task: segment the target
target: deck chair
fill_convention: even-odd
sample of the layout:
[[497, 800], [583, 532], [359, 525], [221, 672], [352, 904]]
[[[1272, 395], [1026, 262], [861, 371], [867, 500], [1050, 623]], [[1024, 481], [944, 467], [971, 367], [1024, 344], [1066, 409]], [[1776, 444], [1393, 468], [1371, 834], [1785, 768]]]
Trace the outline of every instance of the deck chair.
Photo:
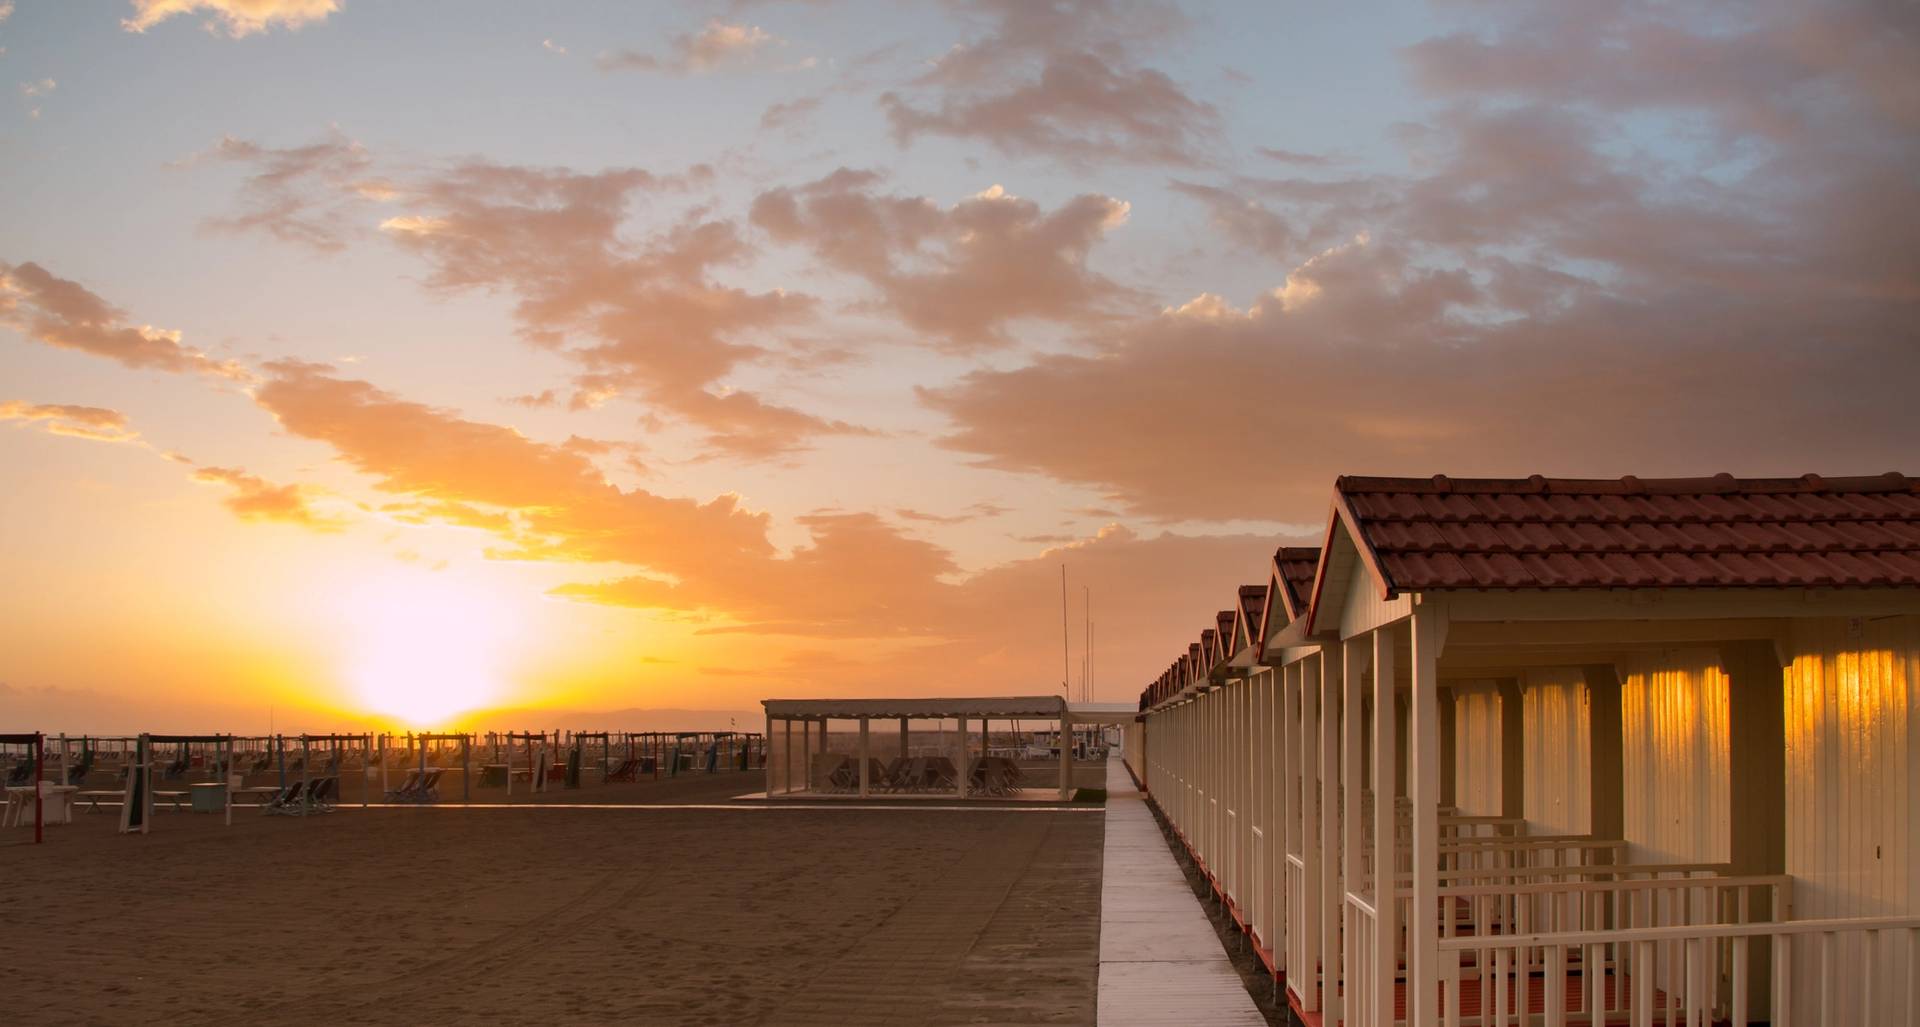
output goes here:
[[936, 790], [952, 790], [958, 785], [958, 770], [948, 757], [928, 757], [924, 782], [926, 788]]
[[409, 771], [407, 777], [399, 787], [394, 789], [388, 789], [384, 794], [387, 801], [411, 801], [413, 795], [419, 788], [423, 774], [420, 769], [416, 768]]
[[306, 812], [303, 800], [305, 793], [305, 781], [294, 780], [284, 787], [268, 802], [261, 807], [265, 814], [302, 815]]
[[[869, 791], [884, 791], [889, 781], [888, 768], [876, 758], [869, 757], [867, 761], [868, 767]], [[858, 785], [857, 764], [855, 770], [854, 786], [857, 791]]]
[[638, 759], [623, 759], [616, 768], [608, 773], [604, 779], [608, 782], [622, 781], [631, 782], [636, 781], [640, 763]]
[[840, 755], [828, 775], [827, 782], [830, 790], [838, 792], [849, 792], [858, 790], [858, 773], [857, 764], [851, 757]]
[[895, 757], [886, 765], [883, 775], [876, 781], [876, 786], [886, 791], [892, 792], [905, 791], [909, 785], [907, 774], [912, 761], [906, 757]]
[[445, 772], [443, 768], [429, 768], [425, 776], [420, 782], [418, 792], [412, 801], [421, 802], [438, 802], [440, 798], [437, 789], [437, 784]]
[[66, 784], [76, 786], [82, 783], [93, 768], [94, 760], [93, 753], [89, 751], [83, 755], [79, 761], [69, 766], [66, 777]]
[[32, 780], [33, 770], [33, 765], [31, 761], [19, 761], [9, 770], [6, 780], [6, 785], [10, 787], [17, 787], [26, 785]]
[[177, 780], [185, 777], [191, 765], [190, 757], [182, 755], [162, 769], [162, 780]]
[[339, 789], [339, 778], [330, 776], [314, 780], [308, 790], [308, 804], [318, 812], [332, 812], [338, 799]]

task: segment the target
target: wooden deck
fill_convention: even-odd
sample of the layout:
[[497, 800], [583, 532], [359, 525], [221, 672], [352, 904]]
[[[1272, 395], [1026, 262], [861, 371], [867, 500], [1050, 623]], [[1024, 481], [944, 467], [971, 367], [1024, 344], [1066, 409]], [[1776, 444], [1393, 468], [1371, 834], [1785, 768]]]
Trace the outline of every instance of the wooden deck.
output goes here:
[[1103, 1027], [1188, 1027], [1195, 1024], [1265, 1027], [1266, 1021], [1252, 1001], [1169, 850], [1166, 841], [1119, 758], [1108, 760], [1097, 1009], [1097, 1023]]

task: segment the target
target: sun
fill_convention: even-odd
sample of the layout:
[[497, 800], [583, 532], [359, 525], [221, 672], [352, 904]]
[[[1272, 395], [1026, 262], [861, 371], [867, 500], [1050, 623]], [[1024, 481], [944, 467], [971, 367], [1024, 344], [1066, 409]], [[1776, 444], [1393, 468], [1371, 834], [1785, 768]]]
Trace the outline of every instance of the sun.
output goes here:
[[442, 573], [395, 571], [358, 584], [349, 594], [347, 620], [352, 638], [348, 639], [346, 673], [362, 705], [372, 712], [392, 716], [416, 727], [439, 726], [458, 713], [477, 709], [499, 698], [504, 684], [504, 655], [514, 627], [507, 605], [480, 589]]

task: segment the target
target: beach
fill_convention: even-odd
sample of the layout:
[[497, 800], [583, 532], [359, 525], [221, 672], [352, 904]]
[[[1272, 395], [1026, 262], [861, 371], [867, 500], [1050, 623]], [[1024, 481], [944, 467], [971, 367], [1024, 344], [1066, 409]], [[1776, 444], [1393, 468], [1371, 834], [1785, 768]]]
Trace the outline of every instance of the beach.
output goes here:
[[720, 773], [565, 792], [568, 803], [526, 807], [357, 809], [306, 818], [267, 817], [244, 808], [229, 829], [215, 816], [160, 812], [148, 836], [117, 836], [117, 810], [103, 810], [48, 829], [46, 844], [0, 847], [13, 939], [5, 1006], [24, 1022], [510, 1023], [835, 1024], [1093, 1023], [1098, 948], [1102, 814], [1082, 810], [802, 808], [728, 802], [760, 785], [759, 774]]

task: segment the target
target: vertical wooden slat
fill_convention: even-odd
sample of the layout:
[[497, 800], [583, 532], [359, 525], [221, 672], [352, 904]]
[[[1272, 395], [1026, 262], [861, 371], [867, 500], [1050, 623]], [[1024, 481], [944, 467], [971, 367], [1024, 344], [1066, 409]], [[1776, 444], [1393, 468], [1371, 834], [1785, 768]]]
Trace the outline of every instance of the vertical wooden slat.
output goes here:
[[1745, 936], [1732, 939], [1731, 1027], [1747, 1027], [1749, 1015], [1748, 1004], [1748, 973], [1749, 941]]
[[1546, 976], [1544, 994], [1544, 1014], [1547, 1027], [1566, 1027], [1566, 950], [1564, 946], [1556, 945], [1550, 947], [1546, 954]]

